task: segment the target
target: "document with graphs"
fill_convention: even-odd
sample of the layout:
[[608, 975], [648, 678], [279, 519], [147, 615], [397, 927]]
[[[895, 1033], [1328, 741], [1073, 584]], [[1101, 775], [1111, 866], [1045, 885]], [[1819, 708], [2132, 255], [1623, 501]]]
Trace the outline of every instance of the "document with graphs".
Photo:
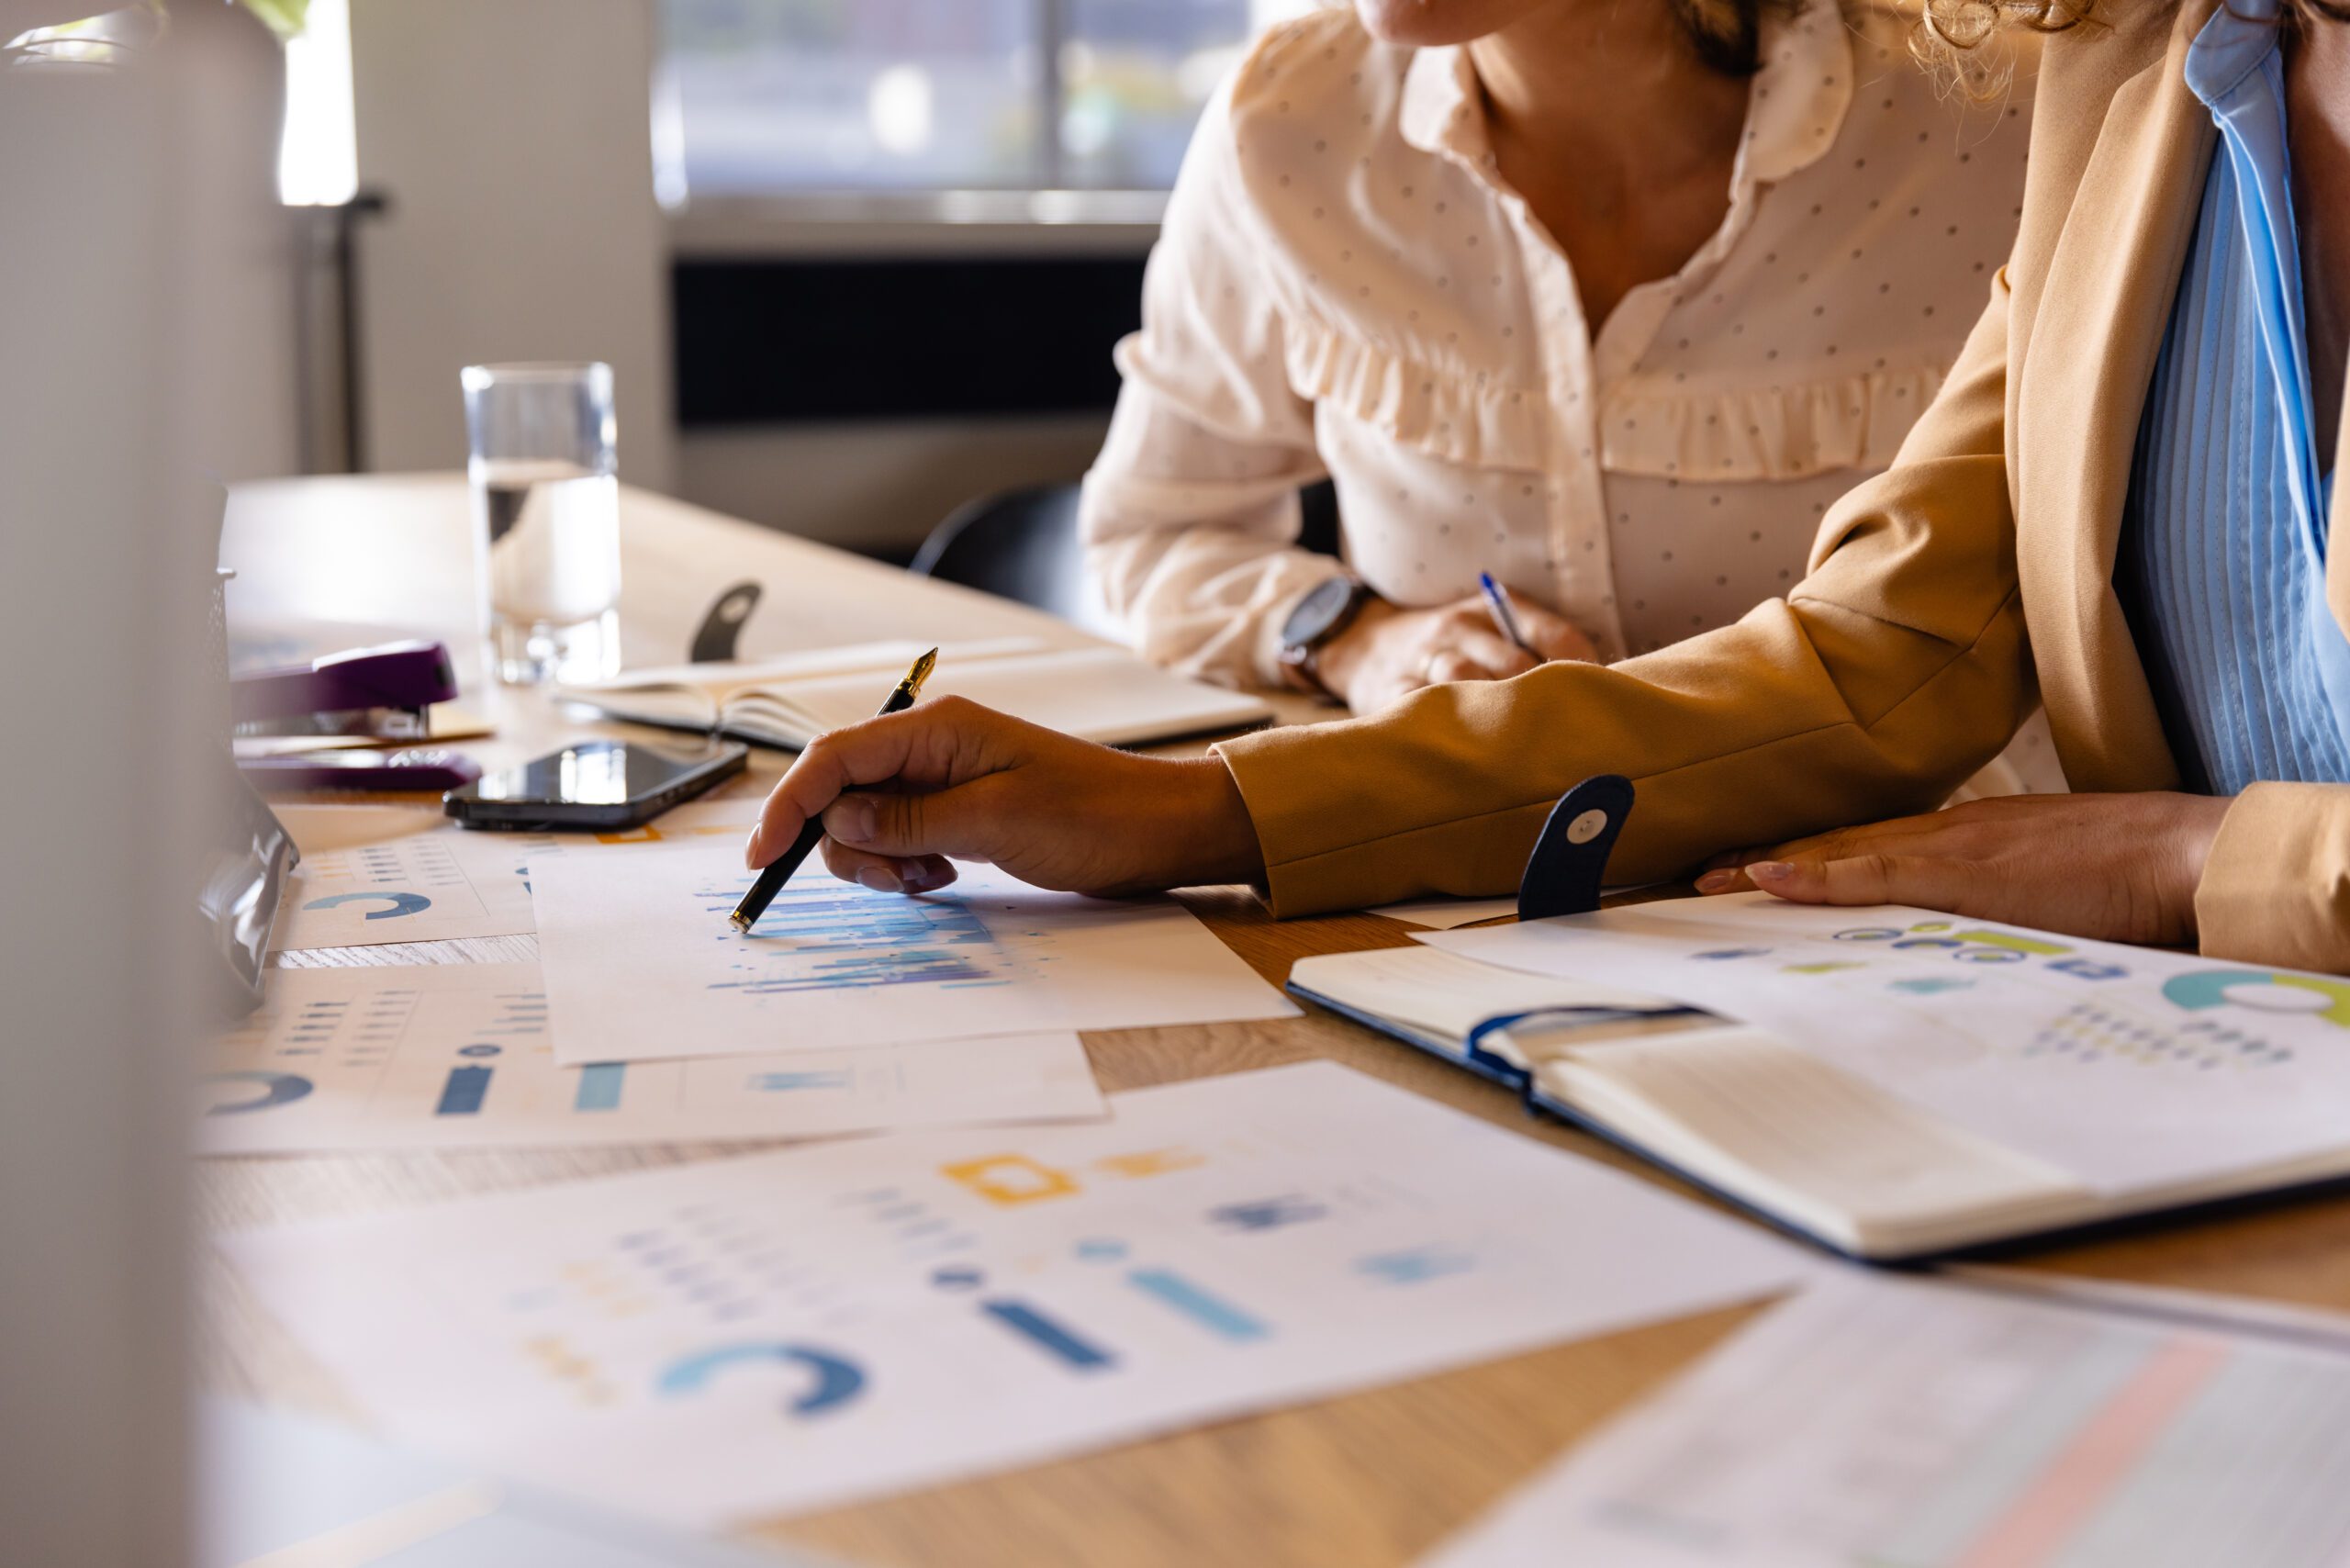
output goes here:
[[568, 1064], [851, 1048], [1002, 1033], [1115, 1029], [1294, 1016], [1298, 1010], [1181, 904], [1166, 898], [1102, 899], [1037, 890], [989, 865], [963, 865], [954, 884], [918, 898], [839, 881], [815, 861], [800, 868], [748, 933], [728, 921], [753, 882], [736, 841], [570, 857], [534, 865], [531, 880], [558, 1062]]
[[1629, 1177], [1333, 1064], [1314, 1062], [1112, 1095], [1107, 1122], [912, 1134], [812, 1147], [224, 1238], [220, 1245], [259, 1298], [386, 1429], [427, 1449], [688, 1526], [734, 1524], [1020, 1466], [1217, 1419], [1313, 1400], [1785, 1292], [1821, 1267], [1801, 1249]]

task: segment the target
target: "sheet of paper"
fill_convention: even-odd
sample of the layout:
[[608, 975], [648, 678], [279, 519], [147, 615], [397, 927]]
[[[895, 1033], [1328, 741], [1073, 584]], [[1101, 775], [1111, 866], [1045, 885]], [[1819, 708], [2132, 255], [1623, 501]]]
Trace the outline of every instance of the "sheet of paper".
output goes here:
[[1067, 1032], [913, 1043], [857, 1053], [804, 1052], [723, 1059], [559, 1067], [553, 1058], [539, 967], [526, 963], [279, 970], [272, 975], [263, 1008], [213, 1045], [202, 1073], [198, 1150], [209, 1154], [343, 1152], [420, 1148], [558, 1146], [709, 1139], [799, 1138], [906, 1127], [1100, 1117], [1107, 1113], [1079, 1037]]
[[699, 1540], [438, 1458], [387, 1445], [321, 1420], [215, 1397], [198, 1405], [191, 1568], [824, 1568], [830, 1562], [764, 1541], [755, 1550]]
[[812, 1509], [1415, 1376], [1779, 1292], [1820, 1267], [1795, 1247], [1625, 1176], [1334, 1065], [1312, 1063], [1113, 1095], [1110, 1123], [848, 1141], [222, 1240], [261, 1301], [387, 1427], [420, 1444], [697, 1526]]
[[740, 840], [757, 818], [759, 801], [742, 799], [680, 805], [640, 828], [607, 834], [509, 833], [463, 829], [440, 813], [406, 808], [292, 805], [277, 812], [302, 854], [274, 936], [276, 949], [369, 946], [525, 934], [534, 930], [529, 876], [532, 864], [607, 847], [700, 839]]
[[815, 863], [801, 869], [747, 936], [726, 919], [754, 881], [731, 842], [610, 856], [576, 856], [534, 867], [532, 881], [558, 1059], [567, 1063], [756, 1053], [782, 1048], [842, 1048], [985, 1033], [1153, 1026], [1294, 1015], [1298, 1011], [1180, 905], [1162, 900], [1108, 901], [1040, 891], [987, 866], [963, 866], [957, 884], [919, 900], [837, 881]]
[[1515, 897], [1488, 899], [1463, 899], [1443, 898], [1417, 901], [1374, 908], [1368, 912], [1435, 930], [1444, 930], [1516, 915], [1517, 904]]
[[2202, 1179], [2339, 1148], [2350, 1141], [2350, 981], [2204, 960], [2193, 956], [2067, 938], [1897, 906], [1844, 910], [1792, 905], [1757, 895], [1672, 901], [1549, 921], [1427, 935], [1420, 941], [1500, 966], [1649, 990], [1768, 1029], [1790, 1044], [1993, 1141], [2044, 1160], [2102, 1193]]
[[2338, 1568], [2350, 1560], [2350, 1488], [2342, 1484], [2342, 1455], [2350, 1449], [2350, 1355], [2241, 1334], [2197, 1329], [1940, 1284], [1854, 1277], [1807, 1293], [1774, 1312], [1428, 1560], [1427, 1568], [1543, 1568], [1587, 1562], [1615, 1568], [2202, 1568], [2223, 1563], [2280, 1568]]

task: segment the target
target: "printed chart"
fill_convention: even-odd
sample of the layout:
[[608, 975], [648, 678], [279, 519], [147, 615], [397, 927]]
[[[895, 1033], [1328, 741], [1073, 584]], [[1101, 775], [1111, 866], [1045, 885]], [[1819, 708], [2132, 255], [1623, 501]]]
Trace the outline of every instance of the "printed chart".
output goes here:
[[556, 1066], [548, 1040], [546, 1003], [537, 967], [524, 963], [284, 970], [274, 973], [264, 1008], [217, 1042], [200, 1077], [199, 1149], [208, 1154], [335, 1152], [421, 1148], [588, 1145], [689, 1139], [799, 1138], [901, 1127], [1101, 1117], [1106, 1111], [1080, 1040], [1067, 1032], [913, 1044], [853, 1054], [801, 1053], [718, 1060]]
[[1985, 1291], [1853, 1278], [1786, 1304], [1436, 1557], [1430, 1568], [1541, 1568], [1584, 1562], [1626, 1568], [2200, 1568], [2225, 1562], [2276, 1568], [2338, 1568], [2350, 1551], [2350, 1489], [2341, 1485], [2341, 1455], [2350, 1448], [2350, 1345], [2318, 1350], [2232, 1332], [2190, 1330], [2086, 1307], [2047, 1305]]
[[560, 1058], [567, 1062], [741, 1054], [780, 1047], [844, 1048], [953, 1036], [1051, 1029], [1106, 1029], [1294, 1015], [1297, 1010], [1179, 905], [1164, 900], [1108, 901], [1040, 891], [986, 866], [966, 866], [952, 888], [918, 899], [842, 883], [813, 864], [795, 877], [747, 935], [726, 919], [753, 881], [732, 842], [534, 862], [532, 882]]
[[1207, 1419], [1337, 1393], [1777, 1292], [1818, 1268], [1806, 1253], [1637, 1182], [1335, 1066], [1319, 1062], [1113, 1096], [1111, 1122], [846, 1142], [319, 1226], [247, 1233], [222, 1244], [263, 1302], [386, 1423], [423, 1443], [693, 1525], [748, 1519], [1025, 1463]]
[[643, 827], [612, 834], [520, 834], [461, 829], [441, 814], [404, 808], [296, 806], [279, 810], [302, 855], [274, 936], [277, 949], [364, 946], [520, 935], [532, 931], [530, 867], [556, 857], [620, 846], [713, 839], [739, 841], [756, 819], [758, 801], [731, 801], [681, 805]]
[[2106, 1192], [2221, 1175], [2342, 1148], [2350, 1120], [2350, 983], [2325, 977], [2252, 969], [2163, 951], [2075, 939], [1894, 906], [1852, 909], [1795, 906], [1762, 895], [1672, 902], [1516, 925], [1427, 935], [1422, 942], [1506, 968], [1636, 987], [1771, 1030], [1786, 1043], [2009, 1148], [2035, 1156]]

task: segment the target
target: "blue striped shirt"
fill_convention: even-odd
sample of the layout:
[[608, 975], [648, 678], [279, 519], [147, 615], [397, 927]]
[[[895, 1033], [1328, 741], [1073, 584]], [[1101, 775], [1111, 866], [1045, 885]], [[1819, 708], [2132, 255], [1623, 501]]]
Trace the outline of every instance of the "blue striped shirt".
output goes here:
[[2191, 786], [2231, 796], [2255, 780], [2350, 782], [2350, 647], [2323, 597], [2328, 483], [2321, 479], [2287, 141], [2277, 0], [2232, 0], [2200, 29], [2187, 56], [2186, 83], [2211, 110], [2221, 137], [2141, 425], [2117, 580], [2177, 760]]

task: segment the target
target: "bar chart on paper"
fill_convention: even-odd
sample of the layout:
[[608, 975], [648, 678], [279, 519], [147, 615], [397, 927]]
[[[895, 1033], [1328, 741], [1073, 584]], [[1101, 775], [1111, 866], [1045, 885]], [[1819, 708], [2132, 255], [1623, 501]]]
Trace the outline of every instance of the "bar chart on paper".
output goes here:
[[1960, 1287], [1852, 1279], [1786, 1304], [1436, 1559], [1433, 1568], [1521, 1568], [1583, 1561], [1626, 1568], [2201, 1568], [2224, 1562], [2279, 1568], [2339, 1568], [2350, 1552], [2350, 1489], [2342, 1485], [2342, 1455], [2350, 1450], [2350, 1340], [2321, 1348]]
[[930, 1038], [1046, 1029], [1105, 1029], [1293, 1015], [1296, 1010], [1181, 906], [1166, 900], [1101, 900], [1036, 890], [989, 867], [967, 866], [954, 887], [923, 898], [875, 892], [810, 868], [797, 875], [747, 935], [726, 919], [753, 881], [732, 845], [655, 848], [625, 856], [570, 857], [535, 868], [532, 880], [543, 963], [562, 1061], [735, 1055], [783, 1048], [848, 1048]]
[[420, 1441], [687, 1523], [719, 1524], [1004, 1468], [1192, 1423], [1340, 1392], [1782, 1290], [1814, 1266], [1794, 1248], [1624, 1177], [1330, 1064], [1315, 1063], [1121, 1094], [1102, 1123], [914, 1135], [726, 1160], [353, 1222], [249, 1233], [226, 1246], [264, 1303], [385, 1422]]
[[809, 1052], [701, 1061], [556, 1065], [550, 1044], [546, 1002], [536, 965], [473, 964], [276, 971], [263, 1009], [218, 1040], [200, 1077], [199, 1148], [207, 1154], [362, 1151], [417, 1148], [593, 1145], [657, 1140], [803, 1137], [912, 1126], [1099, 1117], [1104, 1107], [1080, 1042], [1068, 1031], [912, 1044], [855, 1055]]

